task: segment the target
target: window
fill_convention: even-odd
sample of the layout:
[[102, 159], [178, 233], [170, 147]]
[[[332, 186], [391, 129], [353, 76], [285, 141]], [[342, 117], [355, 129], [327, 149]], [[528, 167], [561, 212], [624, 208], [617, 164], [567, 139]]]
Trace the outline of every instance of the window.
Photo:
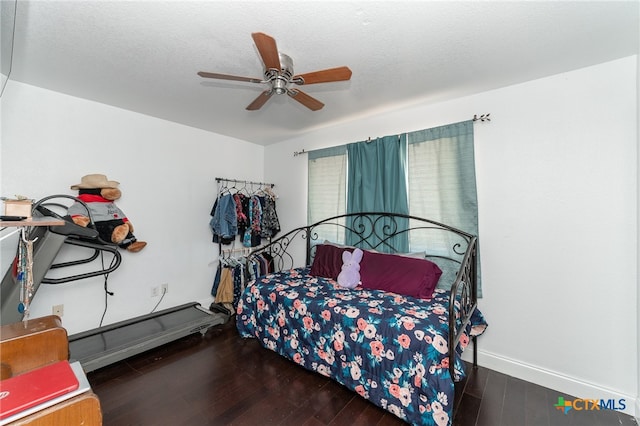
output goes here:
[[[345, 145], [339, 147], [310, 151], [308, 155], [308, 223], [312, 224], [327, 218], [345, 214], [346, 210], [346, 190], [347, 154]], [[332, 227], [326, 230], [320, 229], [319, 241], [328, 240], [339, 243], [344, 243], [344, 233], [338, 233], [338, 227]]]
[[[478, 216], [474, 157], [473, 120], [407, 133], [407, 156], [397, 161], [406, 161], [407, 189], [402, 191], [408, 202], [410, 215], [431, 219], [457, 228], [474, 235], [478, 235]], [[352, 195], [347, 193], [346, 171], [350, 164], [346, 146], [342, 146], [309, 152], [309, 191], [308, 214], [309, 224], [325, 218], [345, 213], [346, 199]], [[451, 240], [452, 236], [443, 234], [439, 237], [424, 234], [420, 236], [411, 235], [409, 251], [427, 250], [431, 253], [446, 255], [457, 255], [451, 251], [457, 242]], [[322, 238], [341, 243], [345, 240], [344, 235], [323, 235]], [[363, 186], [353, 185], [349, 191], [354, 192]], [[447, 268], [444, 273], [455, 273], [455, 268]], [[388, 184], [388, 189], [399, 186]], [[481, 296], [480, 278], [478, 291]], [[378, 167], [374, 161], [370, 167]]]

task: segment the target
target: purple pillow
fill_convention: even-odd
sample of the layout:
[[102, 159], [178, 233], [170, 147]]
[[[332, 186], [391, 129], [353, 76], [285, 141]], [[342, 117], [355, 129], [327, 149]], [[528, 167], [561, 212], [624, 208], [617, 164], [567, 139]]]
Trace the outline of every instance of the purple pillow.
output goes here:
[[382, 290], [399, 294], [425, 299], [431, 298], [434, 290], [442, 273], [441, 269], [434, 263], [424, 259], [411, 258], [392, 254], [376, 253], [365, 251], [360, 266], [361, 284], [363, 288]]
[[316, 246], [316, 250], [310, 273], [311, 275], [329, 278], [336, 280], [340, 272], [343, 264], [342, 253], [346, 250], [352, 252], [354, 248], [340, 247], [329, 244], [320, 244]]

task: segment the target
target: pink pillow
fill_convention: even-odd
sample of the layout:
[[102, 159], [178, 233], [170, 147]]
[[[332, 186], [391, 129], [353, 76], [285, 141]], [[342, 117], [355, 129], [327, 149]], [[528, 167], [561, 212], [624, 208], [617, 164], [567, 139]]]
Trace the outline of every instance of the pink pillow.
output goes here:
[[392, 254], [376, 253], [365, 251], [363, 258], [360, 263], [361, 287], [366, 288], [387, 291], [423, 299], [431, 298], [434, 290], [442, 273], [441, 269], [434, 263], [424, 259], [411, 258]]
[[342, 268], [343, 263], [342, 254], [345, 250], [352, 252], [354, 248], [340, 247], [330, 244], [320, 244], [316, 246], [314, 258], [310, 272], [311, 275], [329, 278], [336, 280]]

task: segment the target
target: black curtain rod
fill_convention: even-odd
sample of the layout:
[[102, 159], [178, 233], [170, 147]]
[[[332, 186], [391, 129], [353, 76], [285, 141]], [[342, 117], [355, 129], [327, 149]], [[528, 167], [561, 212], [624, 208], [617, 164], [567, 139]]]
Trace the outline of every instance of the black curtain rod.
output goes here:
[[[475, 122], [479, 121], [482, 122], [491, 122], [490, 113], [485, 113], [487, 114], [482, 114], [478, 116], [477, 114], [474, 114], [472, 121]], [[304, 149], [300, 150], [302, 151], [294, 151], [293, 155], [295, 157], [299, 155], [308, 153], [309, 152]], [[371, 142], [371, 137], [368, 137], [367, 142]]]
[[216, 181], [219, 182], [223, 181], [226, 182], [231, 182], [244, 184], [261, 185], [268, 185], [272, 187], [272, 189], [275, 185], [276, 184], [261, 182], [250, 181], [244, 180], [230, 179], [219, 177], [215, 177]]

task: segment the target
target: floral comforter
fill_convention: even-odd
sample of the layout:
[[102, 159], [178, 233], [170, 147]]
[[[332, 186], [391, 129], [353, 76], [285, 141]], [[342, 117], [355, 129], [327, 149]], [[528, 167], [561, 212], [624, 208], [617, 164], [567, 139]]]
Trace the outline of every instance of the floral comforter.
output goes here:
[[[237, 327], [241, 336], [259, 339], [262, 345], [310, 370], [332, 378], [377, 405], [412, 424], [431, 425], [447, 425], [451, 423], [454, 397], [454, 384], [449, 372], [448, 339], [448, 292], [438, 289], [431, 300], [422, 300], [382, 291], [357, 289], [352, 290], [340, 288], [334, 280], [309, 275], [309, 270], [300, 268], [260, 277], [245, 288], [237, 309]], [[457, 347], [455, 361], [456, 381], [464, 376], [464, 366], [459, 356], [468, 343], [470, 333], [481, 334], [487, 325], [477, 309]]]

